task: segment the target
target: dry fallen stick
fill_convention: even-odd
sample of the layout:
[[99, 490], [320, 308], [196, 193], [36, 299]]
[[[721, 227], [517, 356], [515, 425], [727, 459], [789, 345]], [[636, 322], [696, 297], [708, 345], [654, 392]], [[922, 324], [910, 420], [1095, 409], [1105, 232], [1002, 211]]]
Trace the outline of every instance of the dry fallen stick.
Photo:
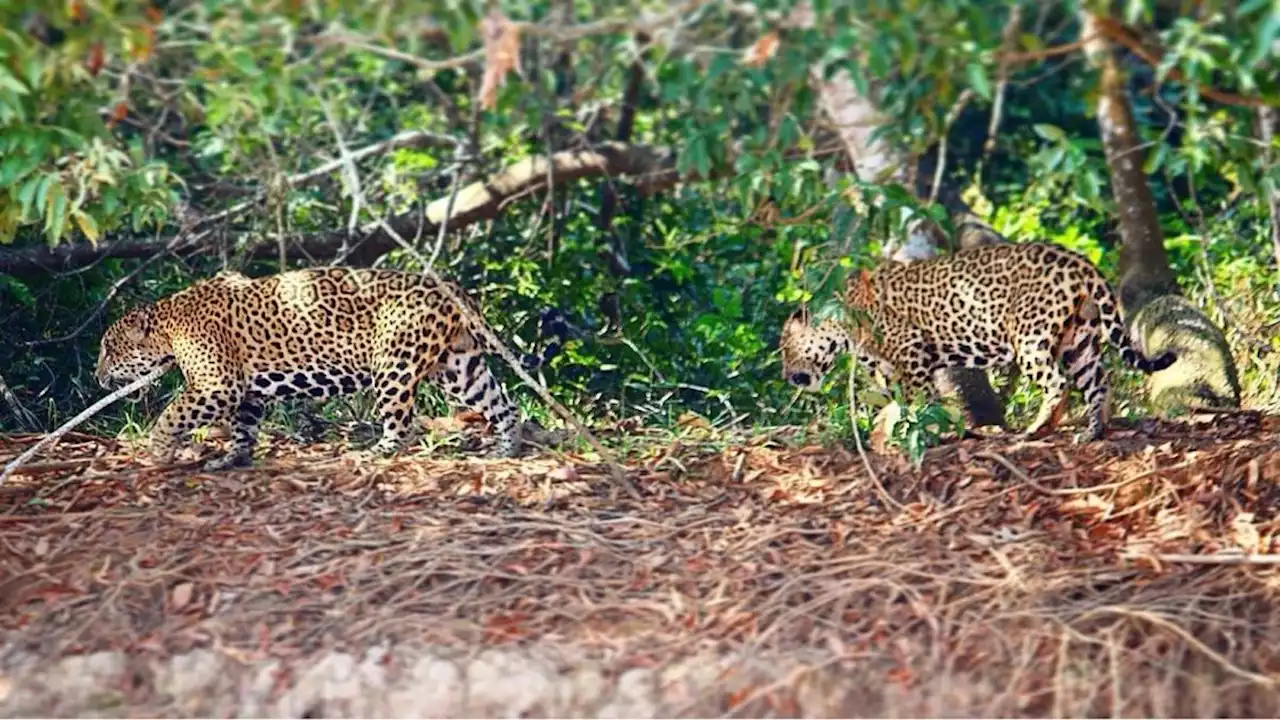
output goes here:
[[119, 399], [132, 393], [150, 384], [159, 378], [168, 368], [157, 370], [131, 383], [112, 392], [46, 436], [8, 464], [0, 475], [0, 488], [4, 485], [5, 480], [20, 466], [33, 457], [38, 451], [62, 437], [71, 430]]
[[850, 418], [856, 447], [865, 469], [874, 488], [881, 499], [887, 506], [896, 510], [902, 510], [904, 506], [891, 495], [880, 481], [871, 464], [861, 440], [856, 423], [857, 411], [855, 385], [855, 363], [851, 362], [849, 367], [848, 395]]
[[1209, 554], [1162, 554], [1146, 555], [1136, 553], [1124, 556], [1130, 559], [1139, 559], [1147, 557], [1152, 557], [1164, 563], [1174, 563], [1208, 565], [1254, 565], [1261, 566], [1280, 565], [1280, 554], [1247, 554], [1243, 553], [1233, 554], [1229, 553]]

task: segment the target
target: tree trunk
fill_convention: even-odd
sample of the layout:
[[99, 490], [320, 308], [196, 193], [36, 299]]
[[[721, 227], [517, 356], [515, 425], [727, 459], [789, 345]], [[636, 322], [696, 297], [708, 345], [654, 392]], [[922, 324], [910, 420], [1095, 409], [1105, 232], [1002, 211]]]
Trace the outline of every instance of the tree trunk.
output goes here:
[[[847, 73], [842, 71], [826, 82], [815, 73], [813, 78], [823, 110], [834, 124], [854, 165], [854, 172], [860, 179], [870, 182], [898, 182], [908, 188], [906, 162], [883, 141], [872, 142], [871, 134], [882, 122], [879, 113], [870, 100], [860, 95]], [[974, 426], [1005, 426], [1004, 409], [985, 372], [978, 370], [951, 369], [938, 372], [935, 379], [939, 392], [945, 395], [958, 394]], [[936, 234], [927, 224], [917, 223], [909, 230], [906, 242], [899, 247], [886, 250], [890, 261], [911, 262], [935, 256], [939, 252]]]
[[[1273, 144], [1277, 127], [1277, 117], [1280, 113], [1276, 108], [1265, 106], [1259, 108], [1257, 112], [1258, 132], [1259, 137], [1266, 146], [1263, 167], [1268, 174], [1275, 165], [1278, 159]], [[1272, 185], [1268, 192], [1269, 213], [1271, 224], [1271, 233], [1272, 249], [1276, 263], [1276, 269], [1280, 273], [1280, 187]]]
[[1235, 365], [1224, 335], [1200, 310], [1183, 298], [1165, 252], [1163, 235], [1150, 186], [1142, 169], [1142, 155], [1122, 75], [1096, 14], [1081, 10], [1081, 36], [1086, 57], [1099, 74], [1097, 116], [1116, 205], [1122, 241], [1119, 258], [1120, 279], [1117, 289], [1118, 300], [1140, 345], [1150, 357], [1172, 349], [1179, 360], [1168, 369], [1150, 376], [1151, 402], [1157, 410], [1167, 411], [1203, 405], [1238, 406], [1240, 393]]

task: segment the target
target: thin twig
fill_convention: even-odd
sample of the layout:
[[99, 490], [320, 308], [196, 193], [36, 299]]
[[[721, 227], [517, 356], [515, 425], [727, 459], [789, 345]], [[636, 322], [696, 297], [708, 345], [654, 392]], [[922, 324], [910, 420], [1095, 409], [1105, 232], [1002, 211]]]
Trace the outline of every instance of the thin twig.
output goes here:
[[927, 204], [932, 205], [937, 199], [941, 186], [946, 164], [946, 155], [949, 131], [960, 114], [971, 99], [974, 93], [971, 88], [966, 88], [959, 96], [945, 117], [937, 152], [937, 158], [931, 190]]
[[862, 443], [857, 423], [858, 409], [855, 390], [855, 367], [858, 363], [851, 358], [849, 370], [848, 395], [850, 421], [856, 448], [870, 480], [878, 495], [888, 506], [900, 511], [904, 506], [891, 496], [880, 481], [871, 464]]
[[1154, 558], [1164, 563], [1175, 563], [1201, 565], [1216, 565], [1233, 566], [1237, 565], [1264, 566], [1280, 565], [1280, 554], [1238, 554], [1224, 553], [1208, 555], [1192, 554], [1166, 554], [1162, 553], [1150, 554], [1136, 552], [1123, 555], [1131, 559]]
[[39, 423], [36, 417], [22, 405], [15, 393], [9, 387], [1, 373], [0, 375], [0, 394], [9, 406], [20, 423], [35, 429], [39, 428]]
[[984, 160], [995, 148], [998, 129], [1002, 118], [1004, 101], [1007, 90], [1011, 60], [1009, 56], [1018, 41], [1022, 18], [1022, 5], [1015, 4], [1012, 8], [1004, 29], [1002, 41], [1002, 50], [998, 65], [994, 100], [988, 127], [987, 138], [984, 144], [983, 153]]
[[53, 431], [5, 466], [4, 470], [0, 475], [0, 488], [11, 474], [44, 447], [54, 442], [110, 404], [152, 383], [166, 372], [166, 368], [154, 370], [149, 374], [131, 383], [112, 392]]

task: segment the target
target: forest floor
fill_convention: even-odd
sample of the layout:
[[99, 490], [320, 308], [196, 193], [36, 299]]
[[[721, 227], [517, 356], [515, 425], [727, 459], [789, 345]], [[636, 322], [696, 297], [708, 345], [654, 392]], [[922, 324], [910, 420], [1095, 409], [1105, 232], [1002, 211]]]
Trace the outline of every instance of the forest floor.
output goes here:
[[[1237, 412], [1111, 431], [1105, 441], [1074, 446], [1063, 436], [1032, 442], [1009, 436], [953, 442], [929, 451], [919, 470], [900, 457], [795, 445], [786, 430], [714, 443], [639, 432], [629, 443], [628, 476], [638, 498], [614, 485], [604, 465], [550, 451], [523, 460], [441, 459], [419, 450], [385, 461], [356, 461], [329, 444], [297, 445], [276, 438], [255, 469], [224, 473], [149, 465], [125, 442], [73, 433], [0, 487], [0, 715], [83, 716], [781, 716], [1278, 716], [1280, 707], [1280, 418]], [[18, 455], [36, 436], [0, 438], [0, 464]]]

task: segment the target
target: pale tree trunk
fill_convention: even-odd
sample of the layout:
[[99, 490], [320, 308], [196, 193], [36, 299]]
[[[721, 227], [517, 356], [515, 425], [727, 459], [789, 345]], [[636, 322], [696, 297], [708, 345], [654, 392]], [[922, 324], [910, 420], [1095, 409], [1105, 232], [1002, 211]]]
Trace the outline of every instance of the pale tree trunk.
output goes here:
[[[1278, 122], [1277, 117], [1280, 113], [1276, 108], [1265, 106], [1258, 109], [1257, 116], [1259, 137], [1266, 146], [1263, 168], [1268, 174], [1277, 162], [1276, 152], [1273, 146]], [[1272, 186], [1268, 193], [1269, 215], [1271, 223], [1271, 233], [1272, 249], [1276, 263], [1276, 269], [1280, 273], [1280, 187]]]
[[[847, 72], [842, 71], [825, 82], [816, 72], [812, 79], [823, 110], [835, 126], [854, 165], [856, 176], [867, 182], [897, 182], [909, 188], [907, 161], [881, 140], [873, 142], [870, 134], [884, 122], [872, 102], [859, 94]], [[966, 408], [970, 423], [975, 426], [1005, 425], [1002, 401], [993, 389], [985, 372], [978, 370], [953, 369], [939, 372], [935, 378], [939, 390], [943, 395], [957, 394]], [[935, 256], [938, 250], [934, 229], [922, 223], [917, 223], [908, 232], [906, 242], [896, 248], [889, 248], [889, 261], [910, 262]]]
[[1095, 14], [1081, 10], [1081, 32], [1085, 53], [1091, 65], [1099, 72], [1097, 115], [1122, 237], [1119, 259], [1120, 280], [1116, 291], [1123, 311], [1146, 354], [1153, 357], [1168, 349], [1177, 353], [1178, 361], [1167, 370], [1152, 375], [1149, 382], [1153, 407], [1165, 411], [1205, 405], [1238, 407], [1240, 392], [1234, 360], [1222, 331], [1181, 295], [1164, 247], [1164, 239], [1151, 190], [1142, 167], [1143, 158], [1121, 72]]

